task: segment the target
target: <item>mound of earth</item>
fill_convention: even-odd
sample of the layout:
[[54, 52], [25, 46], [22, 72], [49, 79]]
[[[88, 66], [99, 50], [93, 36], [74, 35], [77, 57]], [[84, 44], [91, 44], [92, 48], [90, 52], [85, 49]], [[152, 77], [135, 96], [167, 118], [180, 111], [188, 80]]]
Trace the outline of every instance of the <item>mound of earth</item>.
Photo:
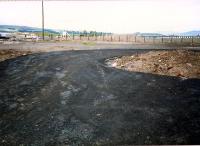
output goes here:
[[10, 49], [6, 50], [0, 50], [0, 62], [8, 59], [15, 58], [21, 56], [27, 55], [33, 53], [30, 51], [22, 51]]
[[119, 69], [123, 69], [129, 71], [138, 72], [142, 72], [156, 74], [171, 76], [176, 76], [184, 78], [200, 78], [200, 52], [196, 51], [182, 50], [171, 50], [167, 51], [151, 51], [146, 53], [140, 54], [134, 54], [131, 56], [123, 56], [119, 58], [114, 58], [106, 60], [106, 62], [109, 66], [118, 68]]

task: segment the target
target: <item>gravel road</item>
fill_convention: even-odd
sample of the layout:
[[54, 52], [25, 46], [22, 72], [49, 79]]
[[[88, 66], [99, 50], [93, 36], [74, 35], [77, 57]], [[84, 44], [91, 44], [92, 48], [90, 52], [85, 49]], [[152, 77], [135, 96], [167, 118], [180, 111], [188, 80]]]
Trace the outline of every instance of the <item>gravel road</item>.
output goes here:
[[144, 73], [130, 72], [106, 66], [104, 60], [111, 57], [126, 55], [137, 53], [145, 52], [150, 50], [121, 49], [113, 50], [104, 49], [102, 50], [78, 50], [37, 53], [30, 55], [8, 60], [0, 63], [0, 145], [34, 145], [41, 146], [46, 145], [50, 146], [61, 145], [112, 145], [135, 144], [200, 144], [200, 80], [198, 79], [189, 79], [185, 80], [175, 77], [163, 76]]

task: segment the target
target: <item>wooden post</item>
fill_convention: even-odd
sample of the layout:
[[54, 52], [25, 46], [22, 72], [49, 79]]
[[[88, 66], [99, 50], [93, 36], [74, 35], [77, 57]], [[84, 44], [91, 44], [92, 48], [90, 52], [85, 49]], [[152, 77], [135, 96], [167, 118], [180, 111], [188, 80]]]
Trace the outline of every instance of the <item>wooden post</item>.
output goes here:
[[111, 43], [113, 41], [112, 36], [111, 34]]
[[73, 41], [74, 39], [74, 32], [73, 34]]
[[135, 38], [135, 43], [137, 40], [136, 39], [136, 35]]
[[43, 0], [42, 1], [42, 38], [44, 41], [44, 4]]
[[194, 41], [193, 36], [192, 35], [192, 45]]
[[170, 39], [170, 43], [172, 43], [172, 36]]
[[155, 44], [155, 36], [153, 36], [153, 44]]
[[144, 37], [144, 44], [145, 42], [145, 35]]
[[162, 44], [163, 42], [163, 36], [162, 38]]
[[104, 40], [104, 33], [103, 35], [103, 42]]
[[200, 36], [198, 35], [197, 40], [199, 43], [200, 39]]
[[183, 41], [183, 37], [181, 35], [181, 44]]

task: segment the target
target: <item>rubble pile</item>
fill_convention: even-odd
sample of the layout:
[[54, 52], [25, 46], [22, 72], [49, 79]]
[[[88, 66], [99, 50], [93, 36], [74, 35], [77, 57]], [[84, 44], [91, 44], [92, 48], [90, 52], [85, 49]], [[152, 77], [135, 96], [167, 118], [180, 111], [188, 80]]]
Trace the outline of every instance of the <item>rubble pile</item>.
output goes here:
[[15, 58], [20, 56], [24, 56], [33, 53], [30, 51], [22, 51], [10, 49], [5, 49], [7, 50], [0, 50], [0, 62], [8, 59]]
[[141, 72], [156, 74], [171, 76], [175, 76], [185, 78], [200, 78], [200, 52], [196, 51], [182, 50], [170, 50], [168, 51], [151, 51], [146, 53], [140, 54], [135, 54], [131, 56], [123, 56], [119, 58], [115, 58], [107, 60], [106, 62], [109, 66], [118, 68], [119, 69], [123, 69], [128, 71]]

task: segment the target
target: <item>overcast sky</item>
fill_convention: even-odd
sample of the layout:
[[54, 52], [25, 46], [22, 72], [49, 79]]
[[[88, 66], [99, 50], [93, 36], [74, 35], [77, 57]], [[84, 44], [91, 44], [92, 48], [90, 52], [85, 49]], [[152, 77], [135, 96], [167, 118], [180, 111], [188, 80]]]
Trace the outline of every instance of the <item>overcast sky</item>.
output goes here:
[[[173, 32], [181, 32], [192, 30], [200, 30], [200, 0], [131, 0], [127, 1], [44, 1], [45, 9], [45, 27], [50, 28], [58, 29], [77, 30], [91, 30], [121, 33], [144, 32], [161, 32], [166, 31]], [[5, 1], [0, 1], [0, 24], [23, 25], [30, 26], [41, 27], [41, 2], [37, 1], [11, 1], [13, 2]]]

